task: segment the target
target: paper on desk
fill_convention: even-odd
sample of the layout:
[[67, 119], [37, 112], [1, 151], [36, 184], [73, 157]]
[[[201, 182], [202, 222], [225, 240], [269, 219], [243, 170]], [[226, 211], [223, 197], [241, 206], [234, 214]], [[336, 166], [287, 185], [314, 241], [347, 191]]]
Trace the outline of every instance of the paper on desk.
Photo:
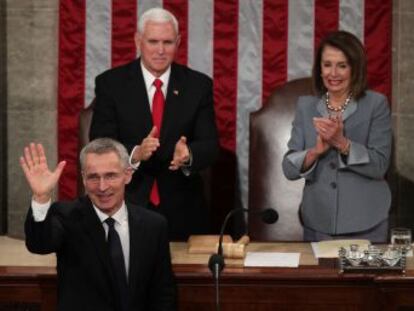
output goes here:
[[369, 240], [346, 239], [348, 240], [331, 240], [311, 243], [311, 244], [315, 258], [334, 258], [338, 257], [338, 252], [341, 247], [348, 248], [352, 244], [358, 244], [361, 249], [367, 249], [370, 244]]
[[298, 267], [299, 265], [300, 253], [291, 253], [269, 252], [247, 252], [245, 259], [244, 266], [249, 267]]

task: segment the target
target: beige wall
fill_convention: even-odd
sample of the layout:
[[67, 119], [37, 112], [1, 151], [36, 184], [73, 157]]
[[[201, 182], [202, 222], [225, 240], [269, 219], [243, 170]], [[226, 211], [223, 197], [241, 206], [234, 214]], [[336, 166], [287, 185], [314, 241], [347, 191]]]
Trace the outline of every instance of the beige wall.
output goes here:
[[22, 236], [24, 219], [30, 200], [30, 194], [18, 163], [18, 157], [22, 154], [23, 146], [32, 141], [44, 143], [48, 151], [51, 167], [56, 164], [56, 122], [57, 72], [57, 60], [58, 0], [7, 0], [7, 71], [8, 93], [7, 97], [8, 107], [8, 221], [8, 231], [11, 236]]
[[398, 1], [394, 1], [393, 24], [393, 113], [395, 125], [395, 133], [397, 141], [397, 168], [401, 175], [414, 181], [414, 83], [414, 36], [413, 32], [414, 26], [414, 1], [410, 0], [402, 0]]
[[6, 57], [7, 59], [6, 48], [7, 39], [6, 35], [5, 2], [0, 0], [0, 234], [4, 234], [7, 226], [6, 220], [7, 206], [6, 198], [7, 190], [7, 168], [7, 124], [6, 120], [7, 114], [7, 92]]
[[393, 17], [393, 93], [392, 101], [393, 121], [395, 143], [395, 156], [396, 178], [398, 186], [397, 193], [395, 197], [397, 222], [406, 226], [414, 227], [414, 37], [413, 33], [414, 25], [414, 1], [410, 0], [394, 0]]
[[[56, 164], [56, 131], [57, 61], [58, 0], [7, 0], [7, 60], [8, 90], [7, 94], [8, 110], [8, 209], [8, 231], [11, 236], [21, 236], [24, 217], [28, 207], [30, 195], [18, 164], [18, 158], [24, 145], [31, 141], [42, 141], [46, 146], [51, 167]], [[393, 21], [393, 98], [392, 102], [394, 130], [396, 146], [395, 163], [395, 173], [393, 179], [398, 186], [395, 197], [397, 220], [402, 224], [414, 226], [414, 188], [414, 45], [414, 0], [394, 0]]]

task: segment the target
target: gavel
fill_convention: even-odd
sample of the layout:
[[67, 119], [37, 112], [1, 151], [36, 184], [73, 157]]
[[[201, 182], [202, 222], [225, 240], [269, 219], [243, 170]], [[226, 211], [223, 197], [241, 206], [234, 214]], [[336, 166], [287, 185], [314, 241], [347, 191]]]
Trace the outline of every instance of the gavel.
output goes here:
[[223, 250], [223, 254], [225, 258], [244, 258], [245, 256], [245, 252], [246, 246], [250, 241], [250, 240], [249, 236], [245, 235], [243, 235], [237, 242], [233, 243], [224, 243], [222, 244]]

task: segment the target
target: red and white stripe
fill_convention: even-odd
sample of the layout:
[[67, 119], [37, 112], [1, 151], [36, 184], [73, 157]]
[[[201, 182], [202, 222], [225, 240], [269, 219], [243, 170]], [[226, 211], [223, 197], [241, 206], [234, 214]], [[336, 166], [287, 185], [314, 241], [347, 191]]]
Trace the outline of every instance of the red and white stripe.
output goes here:
[[207, 74], [213, 78], [215, 107], [222, 148], [236, 156], [238, 174], [241, 187], [241, 200], [244, 205], [247, 201], [248, 123], [249, 113], [260, 108], [274, 88], [290, 80], [310, 75], [315, 48], [325, 34], [336, 29], [348, 30], [357, 35], [365, 44], [369, 62], [368, 70], [370, 87], [391, 96], [391, 32], [392, 0], [384, 0], [213, 0], [88, 0], [82, 1], [60, 0], [58, 128], [59, 158], [69, 161], [60, 182], [59, 194], [61, 198], [73, 198], [76, 194], [77, 154], [77, 120], [79, 111], [90, 103], [94, 96], [94, 79], [97, 74], [111, 67], [125, 63], [135, 58], [137, 52], [133, 41], [139, 16], [146, 10], [152, 7], [162, 6], [174, 13], [179, 20], [182, 39], [177, 61]]

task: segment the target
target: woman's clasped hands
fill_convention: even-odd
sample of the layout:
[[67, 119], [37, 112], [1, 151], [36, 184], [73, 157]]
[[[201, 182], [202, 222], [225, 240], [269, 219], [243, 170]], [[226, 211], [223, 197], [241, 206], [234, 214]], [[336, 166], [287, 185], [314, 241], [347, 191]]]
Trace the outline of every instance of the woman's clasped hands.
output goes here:
[[344, 127], [342, 117], [341, 115], [334, 117], [314, 117], [313, 122], [316, 131], [318, 135], [317, 136], [316, 144], [315, 148], [320, 154], [324, 153], [331, 147], [338, 149], [341, 149], [343, 145], [346, 145], [347, 141], [343, 133]]

